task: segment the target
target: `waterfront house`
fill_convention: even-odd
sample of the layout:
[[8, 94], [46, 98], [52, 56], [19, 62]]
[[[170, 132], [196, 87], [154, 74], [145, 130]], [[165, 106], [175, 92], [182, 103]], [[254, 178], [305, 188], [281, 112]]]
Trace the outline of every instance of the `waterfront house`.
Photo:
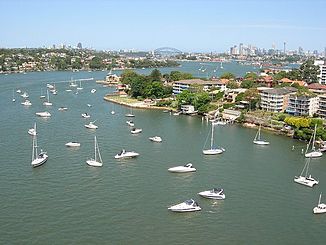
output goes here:
[[296, 116], [308, 116], [312, 117], [315, 113], [317, 113], [319, 105], [319, 99], [320, 98], [315, 95], [305, 95], [289, 94], [288, 106], [286, 110], [287, 113]]
[[299, 80], [292, 80], [287, 78], [283, 78], [277, 82], [280, 84], [285, 84], [283, 83], [291, 85], [293, 84], [297, 84], [301, 86], [307, 86], [307, 83], [303, 81]]
[[189, 79], [185, 80], [175, 81], [173, 84], [173, 94], [175, 95], [179, 94], [183, 91], [186, 90], [190, 90], [194, 88], [196, 86], [202, 86], [203, 90], [204, 91], [208, 91], [213, 88], [219, 89], [223, 91], [226, 89], [226, 85], [224, 82], [224, 81], [217, 80], [213, 81], [214, 80], [208, 81], [207, 81], [200, 79]]
[[197, 110], [196, 112], [194, 106], [190, 105], [181, 105], [181, 110], [182, 114], [193, 115], [197, 113]]
[[317, 113], [318, 116], [326, 119], [326, 94], [322, 94], [324, 95], [319, 95], [319, 107]]
[[317, 94], [326, 94], [326, 85], [321, 84], [317, 83], [311, 83], [313, 84], [309, 84], [308, 87], [309, 91], [310, 91]]
[[229, 121], [233, 121], [232, 122], [238, 118], [239, 116], [240, 118], [241, 112], [241, 111], [234, 110], [228, 109], [224, 109], [222, 113], [223, 120], [224, 119]]
[[261, 100], [260, 105], [262, 110], [273, 112], [284, 112], [288, 105], [289, 94], [293, 94], [298, 91], [297, 90], [297, 89], [293, 87], [282, 87], [284, 88], [265, 89], [260, 91]]
[[319, 83], [325, 85], [326, 85], [326, 62], [323, 60], [316, 60], [314, 63], [314, 65], [319, 66], [319, 75], [317, 76], [319, 80]]
[[236, 96], [240, 94], [240, 93], [244, 93], [247, 89], [243, 88], [239, 88], [235, 89], [229, 89], [225, 91], [224, 96], [224, 100], [226, 100], [226, 101], [231, 103], [235, 103], [235, 100]]

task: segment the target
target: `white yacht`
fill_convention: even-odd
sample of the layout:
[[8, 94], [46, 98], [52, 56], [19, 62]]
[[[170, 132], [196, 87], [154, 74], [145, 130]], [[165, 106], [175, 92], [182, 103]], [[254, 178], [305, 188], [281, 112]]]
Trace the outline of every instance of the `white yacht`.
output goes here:
[[162, 138], [158, 136], [152, 136], [154, 137], [149, 137], [149, 141], [150, 139], [151, 141], [159, 143], [162, 142]]
[[15, 91], [20, 94], [21, 93], [23, 92], [19, 89]]
[[187, 212], [200, 211], [201, 209], [197, 202], [192, 199], [189, 199], [182, 203], [174, 205], [169, 207], [168, 210], [175, 212]]
[[202, 150], [203, 154], [206, 155], [214, 155], [223, 153], [225, 150], [224, 148], [220, 147], [214, 147], [214, 126], [212, 123], [211, 130], [211, 134], [210, 145], [210, 149], [206, 149]]
[[48, 84], [47, 83], [47, 88], [52, 89], [54, 89], [54, 85]]
[[36, 123], [34, 123], [34, 127], [29, 129], [28, 132], [29, 135], [36, 136], [37, 134], [36, 127]]
[[90, 159], [86, 161], [87, 164], [91, 166], [97, 167], [101, 167], [103, 164], [103, 163], [99, 149], [99, 146], [98, 145], [96, 136], [94, 136], [94, 159]]
[[51, 117], [51, 114], [49, 112], [45, 111], [43, 112], [36, 112], [35, 114], [40, 117]]
[[197, 193], [201, 196], [209, 199], [215, 199], [220, 200], [225, 199], [225, 197], [224, 190], [220, 188], [214, 188], [211, 190], [204, 191]]
[[131, 120], [129, 120], [125, 122], [129, 125], [129, 126], [134, 127], [134, 122]]
[[131, 134], [137, 134], [142, 132], [142, 129], [138, 128], [135, 128], [131, 129], [130, 133], [131, 131]]
[[91, 93], [95, 93], [96, 91], [96, 89], [92, 89], [91, 92]]
[[267, 145], [271, 144], [267, 141], [262, 140], [261, 137], [261, 132], [260, 134], [261, 130], [261, 125], [259, 125], [259, 128], [253, 141], [254, 144], [261, 145]]
[[132, 151], [125, 151], [124, 148], [121, 152], [115, 155], [115, 159], [127, 158], [131, 158], [139, 156], [139, 153]]
[[294, 180], [295, 182], [306, 186], [313, 187], [315, 185], [319, 184], [319, 181], [315, 179], [311, 176], [311, 174], [308, 175], [309, 165], [310, 160], [311, 159], [307, 160], [304, 166], [300, 175], [301, 176], [295, 176]]
[[33, 139], [33, 144], [32, 157], [32, 161], [31, 163], [32, 167], [36, 167], [40, 166], [46, 162], [48, 158], [48, 156], [46, 152], [43, 152], [43, 150], [38, 154], [37, 136], [34, 136]]
[[79, 83], [79, 87], [77, 87], [77, 90], [83, 90], [83, 87], [81, 85], [81, 80]]
[[318, 205], [317, 206], [313, 208], [313, 213], [316, 214], [326, 213], [326, 204], [322, 203], [321, 204], [321, 200], [322, 192], [319, 197]]
[[61, 111], [65, 111], [69, 109], [66, 107], [59, 107], [58, 110]]
[[96, 121], [93, 122], [89, 122], [91, 123], [84, 125], [86, 128], [91, 129], [96, 129], [99, 127], [93, 123]]
[[48, 106], [52, 106], [53, 105], [52, 102], [49, 101], [49, 93], [47, 89], [47, 101], [45, 101], [44, 100], [43, 105]]
[[83, 113], [80, 115], [84, 118], [90, 118], [90, 115], [87, 113]]
[[80, 147], [81, 144], [78, 142], [69, 142], [65, 144], [65, 146], [70, 147]]
[[27, 99], [23, 102], [21, 102], [22, 105], [26, 106], [30, 106], [33, 104], [28, 100]]
[[[317, 124], [315, 124], [314, 132], [308, 144], [307, 145], [306, 151], [305, 153], [305, 157], [308, 158], [313, 158], [320, 157], [324, 154], [319, 150], [321, 149], [315, 149], [315, 144], [316, 130]], [[310, 146], [311, 148], [309, 151]]]
[[173, 167], [168, 169], [169, 172], [180, 173], [195, 172], [196, 170], [191, 163], [188, 163], [183, 166], [179, 166]]
[[21, 97], [25, 98], [25, 99], [29, 97], [28, 93], [27, 92], [23, 92], [25, 93], [21, 94]]

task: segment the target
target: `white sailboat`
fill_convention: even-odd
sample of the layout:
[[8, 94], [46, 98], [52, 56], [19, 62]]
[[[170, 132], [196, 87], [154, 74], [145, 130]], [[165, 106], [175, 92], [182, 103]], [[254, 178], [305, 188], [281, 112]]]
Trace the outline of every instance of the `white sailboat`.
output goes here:
[[16, 100], [14, 94], [14, 89], [13, 89], [12, 102], [15, 102]]
[[301, 176], [295, 176], [294, 180], [295, 182], [306, 186], [313, 187], [315, 185], [319, 184], [319, 181], [315, 179], [311, 176], [311, 174], [308, 175], [309, 165], [310, 159], [308, 160], [306, 160], [306, 162], [302, 171], [300, 175]]
[[321, 204], [321, 200], [322, 192], [319, 197], [318, 205], [317, 206], [313, 208], [313, 213], [316, 214], [326, 213], [326, 204], [322, 203]]
[[[308, 158], [321, 157], [323, 155], [321, 151], [319, 150], [321, 149], [316, 150], [315, 148], [315, 144], [316, 130], [317, 125], [315, 125], [314, 132], [308, 144], [307, 145], [306, 151], [305, 153], [305, 157]], [[309, 148], [311, 145], [311, 149], [309, 152]]]
[[41, 87], [41, 92], [40, 99], [46, 98], [45, 97], [45, 95], [43, 95], [43, 91]]
[[135, 117], [135, 114], [134, 116], [133, 111], [131, 107], [130, 109], [130, 113], [125, 114], [126, 117]]
[[220, 64], [220, 68], [223, 69], [224, 69], [222, 61]]
[[52, 102], [49, 101], [49, 93], [47, 89], [47, 101], [45, 101], [44, 100], [43, 105], [48, 106], [52, 106]]
[[97, 167], [101, 167], [103, 164], [99, 148], [97, 141], [97, 139], [95, 135], [94, 138], [94, 159], [90, 159], [86, 161], [87, 164], [91, 166]]
[[[32, 157], [32, 161], [31, 163], [32, 167], [36, 167], [40, 166], [46, 162], [48, 158], [48, 156], [46, 152], [43, 152], [43, 150], [38, 154], [37, 136], [35, 135], [33, 138], [33, 144]], [[36, 126], [35, 124], [35, 128], [36, 130]]]
[[214, 148], [214, 126], [212, 123], [211, 131], [210, 148], [211, 149], [202, 150], [203, 154], [208, 155], [214, 155], [223, 153], [225, 150], [226, 149], [219, 147], [221, 148]]
[[261, 129], [261, 125], [259, 125], [259, 128], [253, 141], [254, 144], [261, 145], [267, 145], [271, 144], [267, 141], [262, 140], [261, 137], [261, 132], [260, 134]]
[[77, 90], [83, 90], [83, 87], [81, 85], [81, 81], [80, 79], [79, 86], [78, 88], [77, 86]]

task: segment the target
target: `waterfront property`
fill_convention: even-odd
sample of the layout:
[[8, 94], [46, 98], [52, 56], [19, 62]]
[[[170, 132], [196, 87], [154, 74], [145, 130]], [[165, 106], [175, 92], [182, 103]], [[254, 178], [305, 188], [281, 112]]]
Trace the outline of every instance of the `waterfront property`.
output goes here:
[[294, 94], [297, 90], [296, 88], [292, 87], [283, 87], [285, 88], [265, 89], [260, 92], [261, 98], [261, 106], [262, 110], [268, 111], [271, 112], [284, 112], [288, 105], [288, 101], [290, 94]]
[[319, 98], [319, 108], [317, 113], [319, 117], [326, 118], [326, 94], [322, 95], [320, 95]]
[[299, 96], [295, 94], [291, 94], [289, 97], [287, 110], [285, 111], [289, 114], [297, 116], [308, 116], [312, 117], [315, 113], [317, 113], [319, 105], [319, 97], [318, 97], [314, 95], [307, 95]]
[[318, 77], [320, 85], [321, 84], [322, 84], [326, 85], [326, 65], [325, 61], [321, 60], [316, 60], [314, 63], [314, 65], [319, 66], [320, 73], [319, 73]]
[[185, 80], [175, 81], [173, 84], [173, 94], [175, 95], [179, 94], [184, 90], [189, 90], [195, 86], [198, 85], [203, 86], [203, 91], [208, 91], [213, 88], [219, 89], [223, 91], [226, 89], [226, 84], [225, 82], [220, 80], [210, 81], [205, 81], [201, 79], [189, 79]]

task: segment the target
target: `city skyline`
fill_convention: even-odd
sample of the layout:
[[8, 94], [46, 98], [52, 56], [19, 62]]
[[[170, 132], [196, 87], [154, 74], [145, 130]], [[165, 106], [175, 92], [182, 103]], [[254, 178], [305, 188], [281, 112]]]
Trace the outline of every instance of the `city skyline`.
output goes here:
[[77, 45], [80, 41], [86, 47], [109, 50], [132, 49], [149, 51], [159, 47], [167, 46], [176, 48], [186, 52], [227, 52], [232, 45], [251, 44], [259, 48], [283, 50], [285, 42], [287, 50], [297, 50], [300, 46], [305, 50], [312, 50], [324, 51], [326, 44], [326, 22], [323, 18], [323, 10], [326, 6], [326, 1], [313, 1], [309, 2], [289, 0], [284, 1], [278, 0], [253, 0], [247, 1], [233, 0], [229, 1], [195, 0], [173, 2], [169, 0], [163, 2], [146, 0], [134, 1], [104, 1], [99, 0], [91, 1], [80, 1], [74, 0], [67, 2], [61, 0], [48, 2], [38, 0], [24, 1], [15, 0], [11, 1], [0, 1], [0, 9], [5, 9], [0, 18], [2, 24], [2, 37], [0, 41], [0, 47], [6, 48], [51, 46], [55, 44]]

